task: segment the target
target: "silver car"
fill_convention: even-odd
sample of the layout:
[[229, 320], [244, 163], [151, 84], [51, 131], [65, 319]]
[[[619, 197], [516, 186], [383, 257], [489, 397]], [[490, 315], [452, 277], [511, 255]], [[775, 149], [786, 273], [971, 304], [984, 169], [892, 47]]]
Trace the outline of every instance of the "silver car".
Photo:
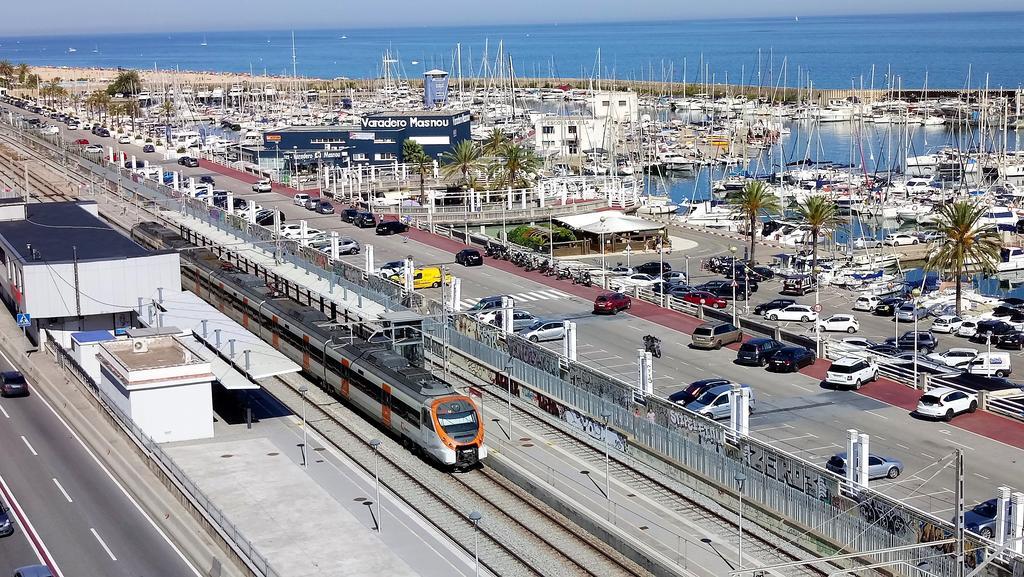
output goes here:
[[[898, 477], [904, 468], [903, 464], [900, 460], [873, 454], [869, 454], [868, 458], [869, 464], [869, 479], [876, 479], [885, 478], [894, 479]], [[847, 452], [841, 452], [830, 458], [826, 464], [826, 469], [840, 475], [845, 477], [847, 469]]]
[[[965, 512], [964, 517], [965, 528], [969, 531], [976, 533], [986, 538], [993, 538], [996, 524], [997, 510], [998, 503], [997, 499], [989, 499], [977, 505]], [[1012, 512], [1012, 502], [1007, 502], [1006, 506], [1007, 508], [1005, 518], [1010, 520]]]
[[547, 341], [552, 340], [561, 340], [565, 335], [564, 321], [553, 321], [538, 320], [528, 327], [519, 331], [519, 335], [533, 342]]
[[[518, 332], [530, 327], [540, 320], [531, 313], [527, 311], [518, 309], [514, 309], [513, 314], [513, 331]], [[499, 309], [494, 312], [491, 320], [489, 322], [494, 325], [500, 327], [502, 322], [502, 311]]]
[[[686, 405], [687, 409], [715, 420], [729, 418], [732, 410], [730, 392], [732, 388], [732, 383], [715, 386], [702, 393], [699, 397]], [[750, 391], [750, 405], [749, 410], [753, 413], [755, 406], [754, 390], [744, 383], [742, 387]]]

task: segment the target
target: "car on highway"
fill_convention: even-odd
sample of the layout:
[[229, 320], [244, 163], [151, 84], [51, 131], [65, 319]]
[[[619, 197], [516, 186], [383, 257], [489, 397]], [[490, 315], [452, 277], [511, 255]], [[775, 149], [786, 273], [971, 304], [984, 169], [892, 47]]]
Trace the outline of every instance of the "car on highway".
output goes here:
[[923, 318], [927, 315], [927, 309], [910, 301], [908, 301], [901, 304], [896, 310], [896, 314], [895, 315], [899, 322], [911, 322]]
[[[480, 313], [488, 311], [502, 308], [502, 300], [508, 295], [498, 295], [485, 297], [473, 304], [467, 311], [467, 313], [474, 314]], [[399, 271], [404, 263], [401, 261], [394, 261], [398, 263]]]
[[261, 211], [257, 211], [256, 218], [256, 223], [262, 226], [274, 226], [275, 213], [279, 215], [279, 222], [284, 224], [285, 220], [284, 214], [275, 209], [265, 209]]
[[4, 397], [19, 396], [27, 396], [29, 393], [29, 386], [22, 373], [15, 371], [5, 371], [0, 373], [0, 396]]
[[742, 342], [743, 336], [743, 331], [731, 323], [718, 321], [720, 322], [707, 322], [695, 328], [691, 338], [691, 345], [694, 348], [705, 349], [719, 349], [723, 346], [735, 342]]
[[681, 406], [684, 406], [700, 397], [707, 390], [715, 386], [729, 383], [729, 379], [717, 378], [709, 378], [695, 381], [683, 389], [669, 395], [668, 400]]
[[183, 156], [178, 159], [178, 164], [187, 167], [194, 168], [199, 167], [199, 162], [196, 158], [188, 156]]
[[672, 267], [670, 263], [657, 261], [650, 261], [635, 267], [635, 272], [646, 274], [653, 276], [659, 276], [672, 271]]
[[455, 262], [465, 267], [478, 266], [483, 266], [483, 257], [477, 249], [471, 248], [467, 248], [459, 251], [455, 256]]
[[102, 154], [104, 150], [102, 146], [96, 144], [92, 144], [87, 146], [82, 150], [86, 153], [95, 154]]
[[851, 315], [840, 313], [834, 314], [818, 321], [819, 330], [829, 332], [845, 332], [852, 334], [859, 330], [859, 321]]
[[930, 353], [934, 351], [938, 344], [938, 339], [932, 332], [927, 331], [908, 331], [901, 335], [895, 344], [900, 349], [904, 351], [916, 349], [920, 353]]
[[614, 315], [621, 311], [631, 309], [631, 298], [628, 296], [619, 292], [610, 292], [599, 295], [595, 300], [593, 304], [593, 313], [598, 314], [606, 313]]
[[118, 144], [125, 144], [123, 145], [131, 144], [132, 141], [130, 136], [126, 135], [121, 135], [117, 140]]
[[530, 326], [518, 331], [519, 335], [535, 343], [543, 341], [560, 340], [565, 337], [564, 321], [558, 320], [537, 320]]
[[1006, 352], [994, 351], [992, 352], [980, 352], [974, 359], [970, 360], [964, 368], [965, 371], [971, 374], [1000, 378], [1008, 376], [1012, 371], [1012, 367], [1010, 354]]
[[252, 185], [253, 192], [261, 193], [266, 192], [272, 192], [272, 180], [264, 178], [259, 180]]
[[766, 366], [769, 357], [777, 351], [786, 346], [784, 343], [771, 338], [753, 338], [741, 344], [738, 350], [735, 362], [739, 364], [755, 366]]
[[765, 319], [773, 321], [784, 321], [809, 322], [817, 320], [818, 315], [809, 305], [795, 304], [781, 308], [768, 310], [763, 315]]
[[951, 334], [959, 329], [963, 321], [961, 317], [954, 315], [943, 315], [934, 319], [930, 328], [933, 332]]
[[786, 346], [774, 353], [768, 360], [766, 367], [769, 371], [784, 372], [796, 372], [801, 368], [812, 365], [815, 361], [815, 357], [813, 352], [806, 348], [798, 346]]
[[316, 211], [319, 204], [321, 200], [321, 197], [311, 197], [303, 203], [302, 207], [310, 211]]
[[979, 352], [977, 349], [960, 347], [955, 347], [943, 352], [937, 352], [929, 353], [926, 358], [940, 364], [955, 368], [963, 368], [978, 356]]
[[[732, 395], [733, 383], [729, 383], [716, 385], [703, 392], [698, 398], [686, 405], [687, 409], [715, 420], [729, 418], [732, 411]], [[748, 385], [742, 383], [741, 388], [749, 390], [749, 410], [753, 412], [756, 404], [754, 390]]]
[[826, 373], [824, 381], [829, 384], [837, 386], [851, 387], [856, 390], [860, 389], [863, 384], [877, 380], [878, 374], [878, 366], [864, 359], [856, 357], [843, 357], [832, 362]]
[[145, 153], [154, 153], [155, 151], [155, 146], [152, 144], [144, 144], [142, 148], [142, 152]]
[[978, 322], [975, 333], [968, 339], [972, 342], [982, 344], [990, 344], [997, 346], [1004, 336], [1016, 331], [1014, 326], [1002, 320], [989, 319]]
[[920, 239], [912, 234], [902, 233], [890, 233], [882, 241], [885, 246], [895, 246], [916, 245], [920, 243]]
[[888, 316], [893, 317], [897, 309], [903, 303], [904, 299], [896, 297], [889, 297], [881, 300], [872, 312], [873, 315], [880, 316]]
[[329, 215], [334, 213], [335, 209], [333, 205], [330, 201], [324, 200], [319, 200], [316, 204], [315, 210], [318, 214]]
[[13, 575], [15, 577], [53, 577], [49, 568], [45, 565], [36, 564], [38, 565], [34, 565], [26, 566], [16, 569]]
[[0, 537], [4, 537], [12, 535], [15, 531], [13, 520], [11, 517], [9, 508], [8, 508], [1, 498], [0, 500]]
[[681, 300], [691, 304], [708, 306], [713, 308], [724, 309], [728, 304], [727, 300], [711, 293], [706, 291], [692, 291], [682, 295]]
[[939, 419], [947, 421], [962, 413], [972, 413], [976, 411], [978, 406], [977, 395], [958, 390], [950, 387], [940, 386], [926, 392], [920, 397], [914, 415]]
[[[989, 539], [993, 538], [996, 525], [998, 508], [998, 500], [994, 498], [978, 504], [964, 512], [964, 525], [965, 529]], [[1006, 502], [1006, 509], [1004, 518], [1008, 520], [1012, 518], [1013, 504], [1011, 499]], [[1007, 530], [1008, 535], [1013, 531]], [[1009, 523], [1007, 527], [1009, 530]]]
[[[428, 266], [414, 269], [412, 281], [414, 289], [436, 288], [444, 284], [450, 284], [453, 278], [451, 274], [446, 274], [442, 275], [442, 270], [438, 267]], [[390, 280], [399, 284], [404, 284], [405, 280], [403, 272], [391, 275]]]
[[[903, 464], [900, 460], [875, 454], [868, 454], [868, 475], [869, 479], [879, 479], [883, 478], [894, 479], [898, 478], [904, 468]], [[843, 477], [847, 474], [848, 459], [846, 451], [833, 455], [825, 464], [826, 469]]]
[[375, 229], [375, 234], [380, 235], [391, 235], [403, 233], [409, 230], [409, 226], [403, 222], [392, 220], [388, 221], [385, 221], [378, 224]]
[[756, 305], [753, 310], [753, 314], [761, 316], [768, 310], [784, 308], [797, 302], [793, 299], [783, 298], [781, 299], [776, 299]]
[[873, 295], [862, 295], [857, 298], [852, 306], [852, 310], [870, 312], [874, 310], [881, 300], [880, 297]]
[[90, 144], [88, 140], [84, 138], [79, 138], [81, 139], [76, 139], [73, 144], [75, 145], [82, 146], [86, 146]]

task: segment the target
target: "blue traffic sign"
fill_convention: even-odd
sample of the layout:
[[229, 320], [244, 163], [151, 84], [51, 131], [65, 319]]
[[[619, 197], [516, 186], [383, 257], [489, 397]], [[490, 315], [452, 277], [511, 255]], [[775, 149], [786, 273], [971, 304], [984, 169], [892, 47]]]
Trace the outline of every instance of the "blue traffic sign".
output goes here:
[[18, 313], [16, 316], [17, 326], [22, 327], [29, 327], [31, 324], [31, 318], [29, 313]]

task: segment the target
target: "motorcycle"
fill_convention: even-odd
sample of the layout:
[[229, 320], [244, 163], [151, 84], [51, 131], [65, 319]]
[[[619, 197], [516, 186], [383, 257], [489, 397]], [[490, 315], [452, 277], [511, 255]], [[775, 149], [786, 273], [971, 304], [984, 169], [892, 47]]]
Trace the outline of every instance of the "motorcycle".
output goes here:
[[660, 339], [652, 335], [645, 335], [643, 339], [644, 341], [644, 352], [650, 352], [654, 358], [661, 358], [662, 354], [661, 349], [661, 343]]

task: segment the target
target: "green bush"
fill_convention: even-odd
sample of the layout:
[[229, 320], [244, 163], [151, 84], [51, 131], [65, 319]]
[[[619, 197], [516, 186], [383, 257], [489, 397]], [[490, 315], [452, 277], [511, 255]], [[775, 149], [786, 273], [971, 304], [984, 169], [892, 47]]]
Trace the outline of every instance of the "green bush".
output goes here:
[[508, 240], [513, 243], [536, 250], [548, 245], [548, 237], [553, 237], [555, 243], [574, 241], [577, 240], [575, 234], [570, 230], [564, 227], [554, 226], [550, 228], [546, 225], [539, 226], [525, 225], [520, 225], [508, 233]]

